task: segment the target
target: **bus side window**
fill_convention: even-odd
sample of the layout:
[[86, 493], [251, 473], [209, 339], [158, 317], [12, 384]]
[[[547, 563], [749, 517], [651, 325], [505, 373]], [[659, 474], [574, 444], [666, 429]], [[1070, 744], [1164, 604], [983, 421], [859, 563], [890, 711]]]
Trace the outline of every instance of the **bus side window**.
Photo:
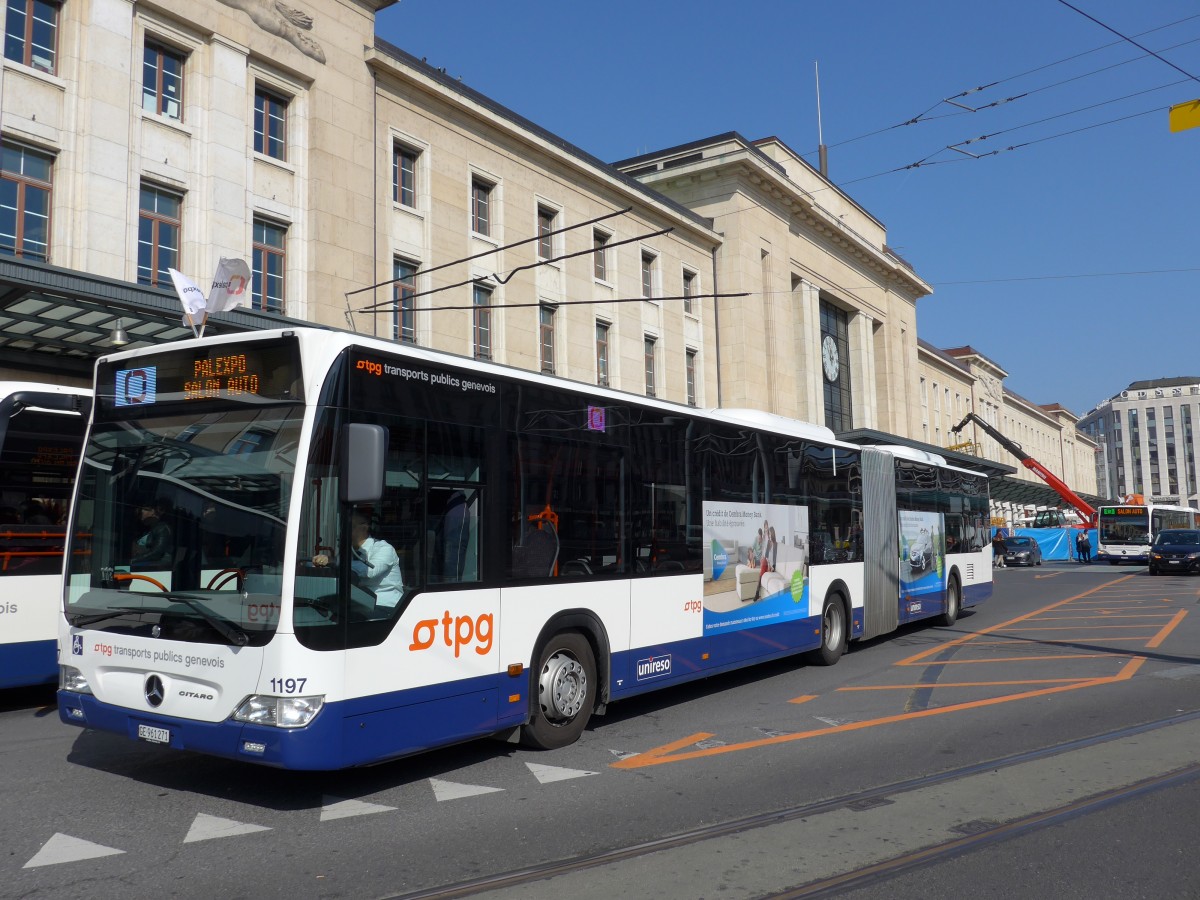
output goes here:
[[479, 520], [480, 490], [466, 486], [452, 487], [437, 486], [430, 489], [428, 497], [429, 520], [432, 527], [428, 535], [430, 556], [429, 563], [430, 581], [449, 583], [479, 581]]
[[423, 538], [425, 542], [423, 558], [425, 581], [430, 584], [480, 581], [480, 536], [481, 506], [486, 484], [483, 462], [483, 429], [465, 424], [429, 421], [427, 425], [424, 493], [425, 521]]

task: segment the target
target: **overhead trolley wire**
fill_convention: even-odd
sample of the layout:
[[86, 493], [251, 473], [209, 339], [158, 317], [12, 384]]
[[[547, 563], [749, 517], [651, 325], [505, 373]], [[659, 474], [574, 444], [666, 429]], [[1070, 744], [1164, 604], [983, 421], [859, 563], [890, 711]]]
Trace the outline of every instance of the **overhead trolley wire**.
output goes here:
[[[1118, 45], [1126, 40], [1144, 50], [1147, 55], [1159, 56], [1115, 31], [1123, 39], [1115, 41], [981, 85], [960, 92], [938, 101], [919, 114], [904, 121], [828, 145], [832, 149], [903, 127], [983, 110], [999, 106], [1048, 89], [1134, 62], [1145, 57], [1138, 57], [1088, 72], [1053, 84], [1040, 87], [975, 108], [960, 104], [953, 104], [960, 107], [958, 111], [936, 116], [929, 115], [933, 110], [946, 103], [951, 103], [974, 94]], [[1190, 16], [1138, 33], [1137, 38], [1200, 18], [1198, 14]], [[1193, 43], [1199, 38], [1165, 48], [1171, 50]], [[815, 151], [810, 151], [806, 156], [814, 155]], [[902, 167], [891, 171], [903, 171]], [[1195, 77], [1185, 72], [1189, 78]]]
[[[449, 262], [428, 269], [422, 270], [421, 274], [429, 274], [456, 265], [469, 262], [499, 252], [527, 244], [546, 237], [550, 237], [603, 221], [607, 219], [626, 214], [632, 210], [632, 205], [623, 209], [582, 222], [555, 230], [484, 251], [470, 256]], [[393, 284], [400, 279], [393, 278], [365, 287], [346, 292], [347, 297]]]
[[1063, 5], [1109, 31], [1123, 40], [1135, 46], [1193, 80], [1200, 83], [1200, 79], [1195, 76], [1129, 37], [1116, 30], [1075, 6], [1065, 0], [1057, 0]]
[[[518, 272], [562, 260], [595, 253], [595, 247], [581, 251], [541, 261], [512, 269], [506, 277], [495, 273], [490, 276], [479, 276], [463, 281], [406, 295], [405, 299], [409, 300], [469, 285], [488, 285], [490, 279], [500, 284], [505, 284]], [[641, 234], [624, 240], [606, 243], [605, 250], [631, 243], [663, 235], [674, 231], [673, 226], [658, 231]], [[361, 313], [383, 310], [393, 310], [395, 306], [395, 298], [359, 308], [352, 312]], [[521, 241], [508, 246], [516, 246], [546, 236], [542, 235], [531, 239]], [[390, 284], [399, 279], [394, 279], [380, 284]], [[436, 268], [443, 268], [456, 263], [449, 263]], [[484, 308], [480, 306], [467, 308]]]
[[706, 293], [647, 298], [643, 297], [604, 299], [594, 300], [540, 301], [524, 303], [481, 304], [429, 307], [424, 311], [436, 312], [443, 311], [461, 311], [491, 309], [502, 310], [522, 308], [535, 308], [545, 306], [568, 306], [647, 302], [651, 302], [708, 299], [736, 299], [751, 296], [751, 292], [739, 292], [735, 293]]

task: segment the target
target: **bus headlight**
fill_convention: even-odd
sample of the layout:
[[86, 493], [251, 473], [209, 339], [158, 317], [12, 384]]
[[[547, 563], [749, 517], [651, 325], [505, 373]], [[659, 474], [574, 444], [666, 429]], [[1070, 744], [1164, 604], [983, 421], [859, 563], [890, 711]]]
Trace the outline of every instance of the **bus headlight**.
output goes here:
[[286, 697], [263, 695], [253, 695], [245, 699], [232, 716], [235, 721], [251, 724], [283, 728], [298, 728], [306, 726], [315, 718], [324, 705], [324, 696]]
[[72, 666], [60, 665], [59, 690], [91, 695], [93, 692], [81, 670]]

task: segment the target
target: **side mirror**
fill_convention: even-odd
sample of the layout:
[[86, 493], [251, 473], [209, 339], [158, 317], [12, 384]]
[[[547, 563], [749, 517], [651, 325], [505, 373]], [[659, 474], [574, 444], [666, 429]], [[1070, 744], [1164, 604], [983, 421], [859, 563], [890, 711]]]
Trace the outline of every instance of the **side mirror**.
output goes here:
[[348, 423], [343, 428], [341, 438], [339, 498], [344, 504], [376, 503], [382, 496], [384, 475], [388, 443], [388, 432], [383, 426], [360, 423]]

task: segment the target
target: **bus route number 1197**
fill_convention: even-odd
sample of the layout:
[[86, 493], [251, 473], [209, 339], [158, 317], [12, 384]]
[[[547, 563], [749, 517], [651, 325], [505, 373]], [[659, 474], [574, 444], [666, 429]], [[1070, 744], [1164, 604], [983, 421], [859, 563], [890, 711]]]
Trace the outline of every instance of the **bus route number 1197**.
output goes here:
[[295, 694], [303, 691], [307, 678], [272, 678], [270, 681], [270, 690], [277, 693], [288, 694]]

